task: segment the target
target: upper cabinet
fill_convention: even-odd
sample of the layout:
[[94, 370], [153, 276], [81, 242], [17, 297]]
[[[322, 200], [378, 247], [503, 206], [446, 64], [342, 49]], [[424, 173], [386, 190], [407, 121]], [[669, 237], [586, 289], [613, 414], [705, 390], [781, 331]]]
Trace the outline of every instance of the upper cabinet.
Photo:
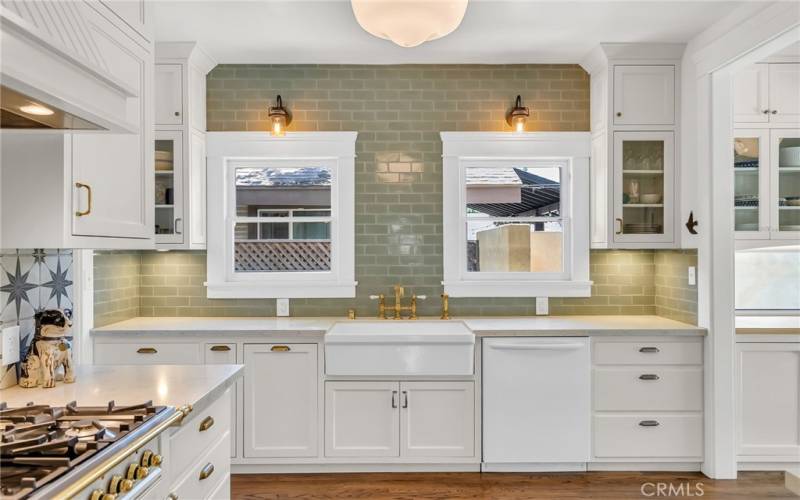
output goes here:
[[745, 126], [782, 127], [797, 127], [800, 122], [800, 63], [759, 63], [743, 70], [734, 78], [734, 122]]
[[206, 74], [217, 64], [194, 43], [179, 42], [175, 43], [160, 43], [156, 45], [155, 86], [155, 118], [157, 139], [155, 145], [155, 229], [156, 247], [164, 249], [204, 249], [206, 245], [206, 181], [205, 128]]
[[614, 115], [613, 119], [614, 125], [675, 125], [675, 65], [615, 65], [613, 70], [614, 78], [613, 89]]
[[[69, 14], [81, 18], [75, 29], [87, 29], [94, 59], [92, 84], [86, 89], [97, 97], [90, 107], [103, 109], [96, 114], [110, 113], [116, 121], [126, 124], [121, 132], [109, 126], [114, 133], [2, 134], [2, 240], [4, 246], [14, 248], [153, 248], [153, 239], [153, 47], [151, 43], [133, 38], [131, 28], [120, 18], [113, 16], [106, 6], [98, 2], [80, 3], [52, 3], [53, 9], [72, 9]], [[114, 100], [106, 101], [103, 89], [95, 87], [99, 78], [107, 83], [113, 82], [125, 91], [121, 109], [114, 108]], [[10, 44], [14, 47], [4, 47], [3, 76], [7, 75], [6, 55], [13, 59], [26, 51], [24, 46]], [[59, 85], [58, 69], [65, 61], [63, 54], [53, 64], [48, 84]], [[38, 82], [36, 76], [31, 76], [30, 83]], [[27, 66], [33, 71], [35, 63]], [[102, 69], [102, 78], [96, 73]]]
[[678, 191], [680, 168], [677, 152], [679, 148], [679, 69], [684, 46], [676, 44], [602, 44], [583, 64], [591, 76], [592, 147], [591, 168], [591, 248], [681, 248], [681, 239], [679, 219], [680, 211]]
[[156, 125], [181, 125], [183, 122], [182, 118], [183, 112], [183, 69], [181, 64], [157, 64], [155, 72], [155, 85], [156, 115], [155, 119]]

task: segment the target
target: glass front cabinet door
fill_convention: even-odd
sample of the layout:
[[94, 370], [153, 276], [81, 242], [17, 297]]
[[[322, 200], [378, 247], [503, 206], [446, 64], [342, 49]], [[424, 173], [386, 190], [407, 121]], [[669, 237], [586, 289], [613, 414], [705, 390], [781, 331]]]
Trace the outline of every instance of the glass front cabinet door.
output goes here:
[[734, 202], [736, 239], [769, 239], [770, 216], [769, 147], [769, 131], [764, 129], [736, 129], [734, 133], [733, 160], [734, 176]]
[[157, 131], [155, 135], [155, 180], [154, 184], [155, 192], [155, 237], [157, 245], [183, 244], [183, 174], [182, 133], [175, 131]]
[[614, 242], [619, 243], [660, 243], [669, 244], [674, 241], [673, 231], [674, 209], [674, 132], [616, 132], [614, 136]]
[[770, 161], [771, 165], [772, 221], [770, 231], [771, 239], [800, 239], [800, 129], [773, 129], [770, 133]]

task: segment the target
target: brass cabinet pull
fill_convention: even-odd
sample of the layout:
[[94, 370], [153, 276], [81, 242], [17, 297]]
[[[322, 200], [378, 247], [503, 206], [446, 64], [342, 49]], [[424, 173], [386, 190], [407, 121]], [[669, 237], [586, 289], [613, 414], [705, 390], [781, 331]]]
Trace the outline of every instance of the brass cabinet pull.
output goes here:
[[289, 346], [283, 345], [275, 345], [271, 347], [271, 351], [276, 352], [287, 352], [291, 350]]
[[641, 380], [659, 380], [660, 377], [656, 374], [643, 374], [639, 376], [640, 381]]
[[639, 349], [640, 354], [641, 353], [657, 353], [661, 351], [656, 347], [643, 347]]
[[622, 234], [623, 230], [623, 219], [621, 218], [616, 218], [615, 220], [618, 224], [618, 228], [615, 232], [615, 234], [620, 235]]
[[78, 182], [76, 182], [75, 187], [79, 189], [84, 188], [87, 190], [88, 206], [87, 210], [83, 211], [78, 210], [74, 214], [79, 217], [85, 216], [90, 214], [92, 210], [92, 189], [90, 185]]
[[137, 350], [137, 353], [142, 354], [153, 354], [157, 353], [157, 349], [156, 349], [152, 347], [142, 347]]
[[204, 480], [211, 476], [214, 471], [214, 465], [211, 463], [207, 463], [202, 469], [200, 472], [199, 476], [199, 480]]
[[170, 493], [167, 495], [167, 499], [170, 500], [178, 500], [179, 498], [177, 494], [173, 493]]
[[210, 348], [211, 351], [216, 352], [227, 352], [231, 350], [230, 346], [224, 345], [215, 345]]
[[199, 428], [200, 433], [209, 429], [213, 426], [215, 422], [212, 416], [208, 416], [200, 423]]
[[660, 425], [660, 423], [656, 420], [644, 420], [639, 422], [639, 425], [643, 427], [656, 427]]

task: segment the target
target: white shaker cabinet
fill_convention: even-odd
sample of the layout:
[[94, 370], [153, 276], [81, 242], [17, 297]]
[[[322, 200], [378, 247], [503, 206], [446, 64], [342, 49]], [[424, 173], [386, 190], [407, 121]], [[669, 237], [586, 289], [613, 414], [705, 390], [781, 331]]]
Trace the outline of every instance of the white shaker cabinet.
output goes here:
[[767, 123], [770, 117], [769, 102], [769, 64], [756, 64], [742, 70], [735, 76], [733, 89], [734, 111], [734, 122], [755, 123]]
[[474, 455], [475, 427], [474, 382], [444, 381], [442, 382], [401, 382], [400, 387], [400, 440], [401, 446], [400, 455], [408, 457], [470, 457]]
[[325, 456], [330, 457], [399, 457], [399, 423], [400, 391], [398, 382], [379, 382], [371, 381], [357, 382], [325, 382]]
[[769, 87], [770, 123], [800, 125], [800, 63], [782, 64], [776, 63], [769, 65]]
[[244, 351], [244, 457], [316, 457], [318, 453], [318, 393], [317, 344], [244, 344]]
[[772, 343], [748, 343], [738, 342], [736, 348], [738, 362], [737, 384], [738, 440], [737, 452], [739, 462], [800, 462], [800, 342]]
[[156, 64], [155, 75], [155, 122], [157, 126], [162, 125], [181, 125], [183, 122], [183, 68], [181, 64], [160, 64]]
[[185, 165], [183, 151], [183, 134], [179, 131], [156, 131], [155, 138], [155, 182], [154, 189], [155, 211], [155, 236], [157, 244], [161, 243], [182, 244], [185, 238], [184, 198]]
[[613, 98], [614, 102], [614, 125], [675, 125], [675, 67], [671, 65], [616, 65], [613, 72], [614, 76]]

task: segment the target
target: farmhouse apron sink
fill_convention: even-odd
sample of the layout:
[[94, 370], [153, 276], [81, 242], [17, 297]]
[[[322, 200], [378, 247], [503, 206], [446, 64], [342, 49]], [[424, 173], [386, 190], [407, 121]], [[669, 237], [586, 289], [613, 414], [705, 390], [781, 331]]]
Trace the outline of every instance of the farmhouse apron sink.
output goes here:
[[325, 335], [325, 355], [326, 375], [363, 376], [463, 375], [473, 375], [474, 343], [474, 334], [460, 321], [377, 320], [373, 321], [353, 321], [336, 323]]

